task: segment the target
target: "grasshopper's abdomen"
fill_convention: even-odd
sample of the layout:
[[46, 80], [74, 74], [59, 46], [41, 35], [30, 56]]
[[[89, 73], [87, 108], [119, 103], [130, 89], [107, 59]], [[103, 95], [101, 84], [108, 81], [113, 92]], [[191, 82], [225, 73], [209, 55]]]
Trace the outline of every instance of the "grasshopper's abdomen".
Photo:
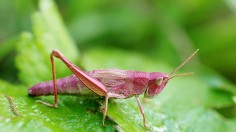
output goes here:
[[[57, 82], [57, 88], [58, 94], [79, 95], [91, 95], [95, 94], [85, 86], [75, 75], [71, 75], [63, 78], [57, 79], [56, 84]], [[48, 81], [46, 82], [42, 82], [37, 84], [33, 86], [28, 90], [28, 94], [31, 96], [51, 95], [55, 94], [54, 93], [54, 90], [53, 81]]]

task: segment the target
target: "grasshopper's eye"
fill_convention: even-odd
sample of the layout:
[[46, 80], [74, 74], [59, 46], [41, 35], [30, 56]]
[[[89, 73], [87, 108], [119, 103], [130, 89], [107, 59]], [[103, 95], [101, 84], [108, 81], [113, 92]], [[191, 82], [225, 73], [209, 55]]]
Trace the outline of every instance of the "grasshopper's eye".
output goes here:
[[156, 80], [156, 84], [159, 86], [161, 86], [161, 85], [163, 81], [163, 77], [161, 77]]

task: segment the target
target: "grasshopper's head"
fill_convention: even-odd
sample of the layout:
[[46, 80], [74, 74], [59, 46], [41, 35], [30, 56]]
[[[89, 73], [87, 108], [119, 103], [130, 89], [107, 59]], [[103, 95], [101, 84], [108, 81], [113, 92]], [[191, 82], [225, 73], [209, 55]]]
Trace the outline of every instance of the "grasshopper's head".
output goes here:
[[192, 72], [188, 73], [186, 73], [174, 75], [178, 70], [182, 67], [197, 53], [198, 49], [192, 54], [181, 64], [169, 74], [162, 73], [158, 72], [154, 72], [150, 73], [150, 79], [148, 83], [148, 87], [144, 94], [145, 97], [150, 98], [154, 97], [154, 95], [158, 95], [164, 88], [170, 79], [180, 76], [185, 76], [194, 74]]
[[144, 95], [145, 97], [150, 98], [154, 97], [154, 95], [156, 95], [160, 93], [166, 85], [168, 81], [169, 75], [169, 74], [162, 73], [158, 72], [153, 72], [151, 73], [150, 74], [150, 78], [148, 83], [148, 87], [145, 92]]

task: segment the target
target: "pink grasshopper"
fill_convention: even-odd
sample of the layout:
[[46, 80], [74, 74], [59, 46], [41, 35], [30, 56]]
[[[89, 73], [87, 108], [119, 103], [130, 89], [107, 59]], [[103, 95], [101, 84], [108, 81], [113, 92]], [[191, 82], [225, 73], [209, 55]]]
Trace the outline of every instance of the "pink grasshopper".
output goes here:
[[[144, 111], [138, 97], [140, 94], [144, 94], [144, 97], [151, 98], [160, 93], [166, 85], [169, 80], [175, 77], [180, 76], [184, 76], [192, 73], [185, 73], [181, 74], [173, 75], [175, 73], [196, 54], [198, 50], [191, 54], [185, 61], [169, 74], [158, 72], [145, 72], [126, 70], [110, 69], [98, 70], [94, 70], [90, 72], [86, 72], [82, 70], [78, 67], [72, 63], [58, 50], [53, 50], [50, 56], [52, 66], [53, 80], [46, 82], [42, 82], [33, 86], [27, 91], [30, 96], [34, 96], [49, 95], [54, 94], [54, 104], [51, 104], [38, 100], [35, 102], [41, 103], [47, 106], [56, 108], [58, 105], [58, 94], [78, 95], [97, 96], [105, 96], [105, 108], [103, 113], [103, 117], [102, 124], [104, 125], [105, 118], [107, 114], [108, 104], [108, 98], [114, 98], [123, 99], [135, 96], [140, 110], [143, 117], [143, 124], [146, 128], [146, 123]], [[56, 80], [56, 75], [54, 63], [54, 56], [58, 58], [66, 64], [67, 66], [74, 74], [70, 76]]]

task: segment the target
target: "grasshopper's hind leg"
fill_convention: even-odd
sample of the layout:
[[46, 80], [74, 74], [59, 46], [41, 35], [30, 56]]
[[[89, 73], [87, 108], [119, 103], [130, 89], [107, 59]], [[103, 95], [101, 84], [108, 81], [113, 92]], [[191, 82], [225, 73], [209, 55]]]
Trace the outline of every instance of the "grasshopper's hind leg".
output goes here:
[[52, 65], [53, 80], [54, 90], [54, 104], [49, 104], [45, 102], [41, 101], [36, 101], [38, 102], [51, 107], [55, 107], [56, 108], [58, 104], [57, 92], [56, 81], [56, 75], [54, 63], [54, 59], [53, 58], [54, 56], [62, 61], [76, 76], [79, 79], [83, 82], [85, 86], [95, 93], [100, 96], [104, 96], [105, 98], [105, 108], [103, 118], [103, 125], [104, 125], [106, 114], [107, 116], [108, 103], [108, 99], [111, 98], [126, 98], [124, 97], [126, 96], [113, 93], [109, 93], [109, 92], [107, 89], [107, 87], [94, 77], [90, 76], [85, 72], [71, 62], [58, 50], [53, 50], [50, 56], [51, 61]]
[[51, 52], [50, 56], [52, 67], [53, 80], [54, 90], [54, 104], [49, 104], [45, 102], [41, 101], [36, 101], [38, 102], [51, 107], [55, 107], [56, 108], [58, 104], [57, 90], [56, 81], [56, 75], [54, 63], [54, 57], [55, 57], [61, 60], [76, 76], [79, 79], [92, 91], [98, 95], [101, 96], [106, 96], [108, 92], [108, 91], [104, 85], [99, 81], [91, 76], [90, 76], [85, 72], [68, 60], [59, 50], [56, 49]]
[[34, 102], [39, 103], [45, 105], [49, 107], [57, 108], [57, 104], [58, 106], [57, 102], [56, 104], [54, 100], [54, 104], [52, 104], [45, 102], [41, 100], [37, 100]]
[[54, 62], [53, 53], [51, 53], [50, 56], [50, 58], [52, 66], [53, 81], [54, 92], [53, 90], [54, 94], [54, 103], [52, 104], [50, 104], [40, 100], [36, 100], [37, 103], [41, 103], [42, 104], [50, 107], [57, 108], [58, 104], [58, 98], [57, 94], [58, 96], [57, 90], [56, 79], [56, 75]]

